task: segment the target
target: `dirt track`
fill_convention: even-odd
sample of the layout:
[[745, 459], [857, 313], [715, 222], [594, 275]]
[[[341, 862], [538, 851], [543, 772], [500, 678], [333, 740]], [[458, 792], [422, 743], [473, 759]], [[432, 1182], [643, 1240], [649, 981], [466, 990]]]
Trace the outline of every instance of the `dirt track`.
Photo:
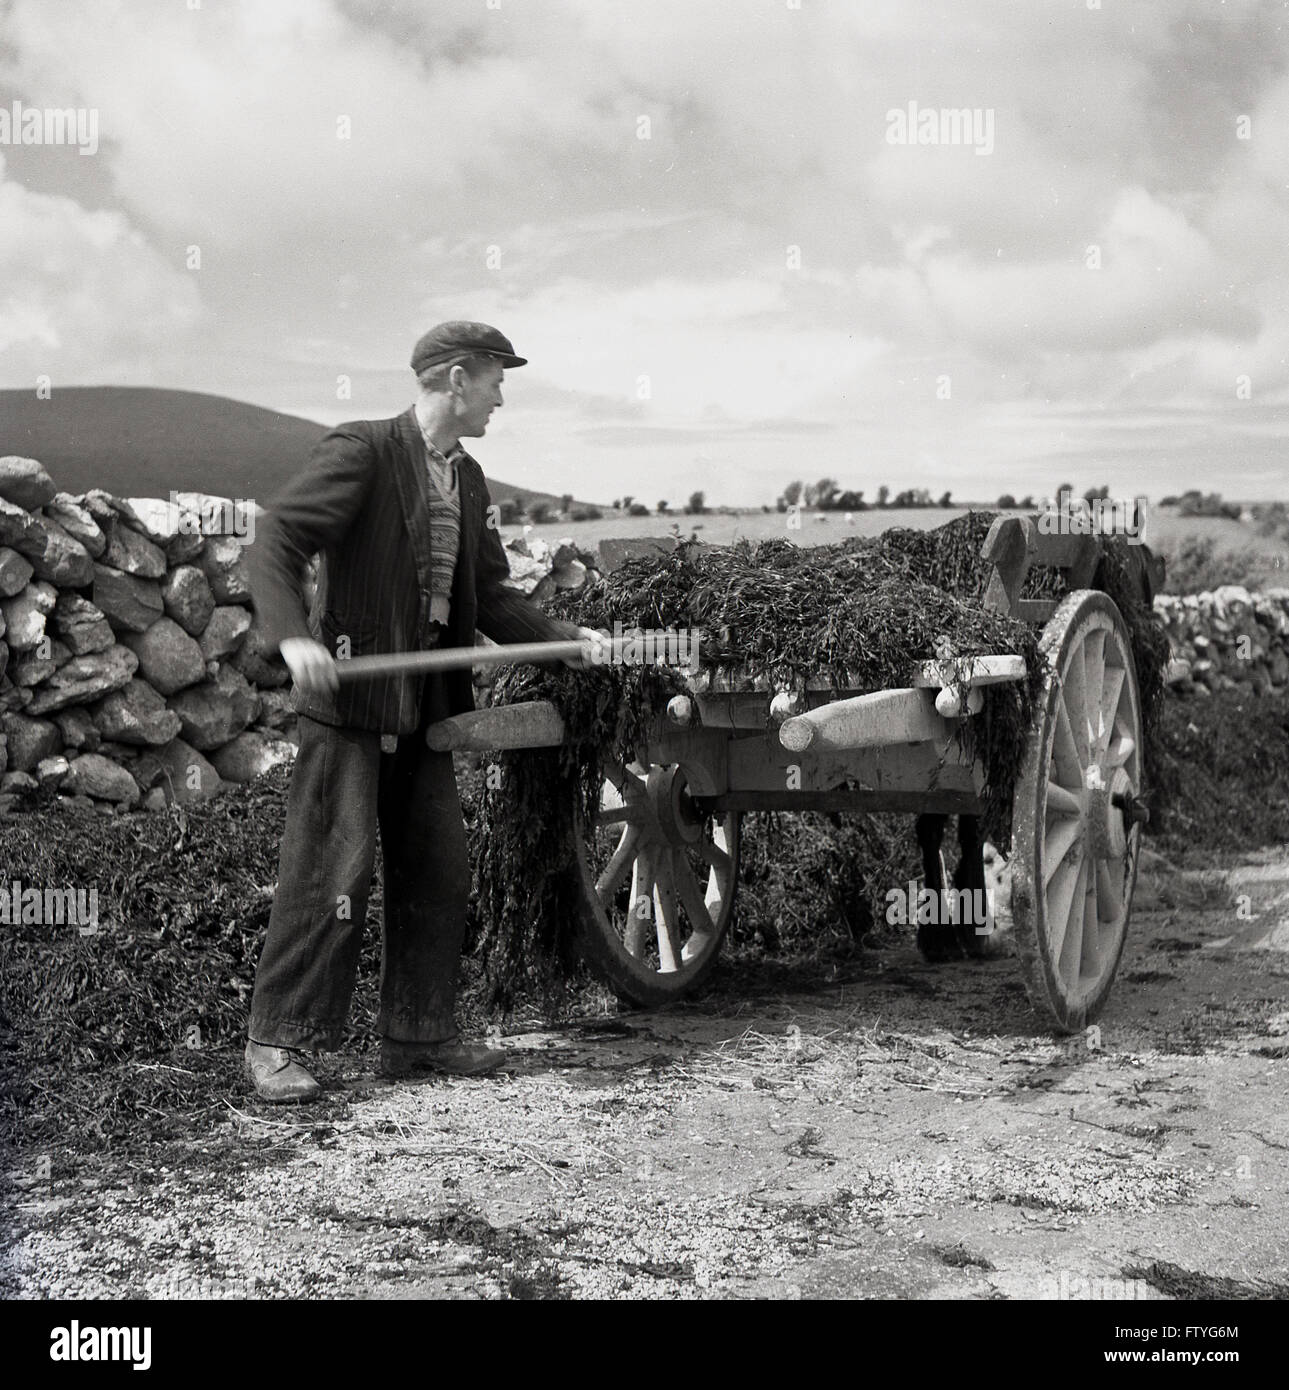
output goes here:
[[0, 1290], [10, 1297], [212, 1297], [263, 1294], [370, 1297], [728, 1296], [1019, 1297], [1249, 1296], [1289, 1282], [1289, 852], [1257, 854], [1230, 871], [1182, 874], [1157, 861], [1142, 875], [1128, 949], [1099, 1036], [1059, 1041], [1037, 1025], [1011, 958], [932, 968], [909, 946], [867, 955], [831, 981], [792, 971], [728, 971], [706, 999], [661, 1013], [610, 1014], [559, 1030], [506, 1037], [515, 1065], [495, 1080], [396, 1084], [377, 1082], [360, 1059], [340, 1057], [323, 1074], [342, 1094], [315, 1112], [271, 1110], [229, 1085], [216, 1131], [155, 1156], [45, 1179], [21, 1172], [16, 1239], [5, 1255]]

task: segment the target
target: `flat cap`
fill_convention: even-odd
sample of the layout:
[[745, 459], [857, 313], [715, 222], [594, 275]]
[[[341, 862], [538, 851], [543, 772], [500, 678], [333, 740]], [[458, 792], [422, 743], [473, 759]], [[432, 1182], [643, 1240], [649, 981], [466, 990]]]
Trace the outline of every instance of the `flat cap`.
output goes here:
[[485, 354], [494, 357], [506, 368], [524, 366], [528, 360], [515, 354], [512, 343], [497, 329], [482, 323], [466, 321], [449, 321], [431, 328], [416, 343], [411, 359], [411, 367], [416, 373], [454, 358], [474, 354]]

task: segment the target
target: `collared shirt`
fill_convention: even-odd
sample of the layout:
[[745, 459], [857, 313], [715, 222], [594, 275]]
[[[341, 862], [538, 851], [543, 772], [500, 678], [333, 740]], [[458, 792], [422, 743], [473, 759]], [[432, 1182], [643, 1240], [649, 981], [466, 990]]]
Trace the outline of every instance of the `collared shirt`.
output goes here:
[[461, 502], [459, 488], [458, 465], [465, 454], [458, 442], [445, 456], [434, 444], [420, 416], [416, 411], [416, 418], [426, 450], [427, 471], [431, 484], [430, 499], [431, 551], [431, 591], [430, 618], [446, 626], [449, 618], [451, 589], [460, 543]]

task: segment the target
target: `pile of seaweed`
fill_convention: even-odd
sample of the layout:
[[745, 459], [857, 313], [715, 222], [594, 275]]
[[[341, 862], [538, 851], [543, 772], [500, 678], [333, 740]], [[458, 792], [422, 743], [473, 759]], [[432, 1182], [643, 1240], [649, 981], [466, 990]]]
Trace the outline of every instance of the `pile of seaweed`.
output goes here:
[[90, 1146], [130, 1144], [164, 1108], [211, 1107], [211, 1075], [227, 1079], [230, 1043], [240, 1051], [253, 972], [269, 910], [285, 807], [286, 770], [278, 770], [200, 807], [116, 816], [70, 811], [63, 805], [34, 806], [0, 822], [0, 883], [82, 891], [98, 916], [92, 925], [10, 922], [0, 928], [0, 1131], [43, 1140], [73, 1127]]

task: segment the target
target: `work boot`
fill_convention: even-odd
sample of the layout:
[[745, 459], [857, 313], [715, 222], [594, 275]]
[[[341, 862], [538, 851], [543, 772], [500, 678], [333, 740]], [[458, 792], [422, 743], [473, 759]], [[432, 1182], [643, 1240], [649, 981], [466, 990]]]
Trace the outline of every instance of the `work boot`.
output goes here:
[[385, 1077], [402, 1077], [416, 1071], [430, 1071], [461, 1076], [477, 1076], [496, 1070], [506, 1059], [506, 1051], [481, 1044], [464, 1043], [459, 1038], [437, 1043], [407, 1042], [382, 1037], [380, 1047], [379, 1070]]
[[321, 1093], [320, 1085], [304, 1065], [301, 1054], [297, 1050], [261, 1044], [249, 1039], [245, 1051], [245, 1064], [248, 1077], [253, 1083], [257, 1094], [262, 1100], [272, 1103], [302, 1102], [316, 1099]]

